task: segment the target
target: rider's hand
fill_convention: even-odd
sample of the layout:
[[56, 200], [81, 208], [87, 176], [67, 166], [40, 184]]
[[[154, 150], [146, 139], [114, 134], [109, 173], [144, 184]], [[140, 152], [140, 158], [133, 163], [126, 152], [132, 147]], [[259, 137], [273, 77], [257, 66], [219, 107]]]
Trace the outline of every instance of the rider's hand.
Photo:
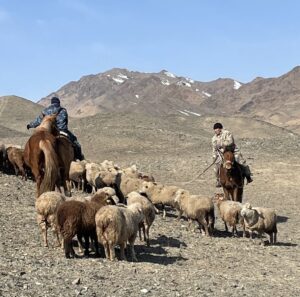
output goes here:
[[30, 129], [30, 125], [28, 123], [26, 127], [27, 129], [28, 131]]

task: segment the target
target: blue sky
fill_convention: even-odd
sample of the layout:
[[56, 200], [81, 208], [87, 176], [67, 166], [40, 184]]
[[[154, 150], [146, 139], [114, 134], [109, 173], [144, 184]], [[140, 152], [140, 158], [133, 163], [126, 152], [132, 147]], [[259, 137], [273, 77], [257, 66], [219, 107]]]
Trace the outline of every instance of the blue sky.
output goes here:
[[35, 101], [58, 89], [70, 81], [79, 79], [84, 75], [100, 73], [116, 67], [143, 72], [158, 72], [165, 69], [179, 76], [186, 76], [199, 81], [209, 81], [222, 77], [232, 78], [242, 82], [249, 82], [258, 76], [265, 77], [275, 77], [284, 74], [299, 64], [300, 50], [300, 20], [299, 16], [300, 1], [282, 0], [184, 0], [121, 0], [117, 1], [67, 0], [18, 0], [0, 0], [0, 95], [17, 95]]

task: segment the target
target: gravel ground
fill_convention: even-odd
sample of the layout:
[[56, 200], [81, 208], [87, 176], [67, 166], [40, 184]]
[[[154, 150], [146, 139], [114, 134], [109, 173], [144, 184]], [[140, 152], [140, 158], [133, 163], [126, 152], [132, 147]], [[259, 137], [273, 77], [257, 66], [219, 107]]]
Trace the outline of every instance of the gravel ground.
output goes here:
[[[272, 207], [276, 209], [278, 216], [278, 244], [274, 246], [260, 245], [257, 237], [253, 242], [248, 238], [232, 237], [226, 233], [222, 222], [217, 217], [215, 237], [209, 238], [200, 235], [199, 230], [188, 231], [186, 220], [176, 221], [174, 211], [170, 210], [165, 221], [158, 215], [150, 231], [151, 245], [147, 247], [137, 239], [135, 248], [139, 262], [135, 263], [124, 261], [110, 262], [103, 258], [91, 258], [65, 259], [62, 249], [51, 246], [47, 248], [42, 247], [35, 216], [34, 202], [35, 184], [30, 180], [25, 182], [17, 177], [0, 173], [0, 222], [1, 226], [0, 249], [0, 296], [174, 296], [300, 296], [300, 260], [299, 245], [300, 241], [299, 194], [300, 177], [299, 172], [299, 151], [295, 146], [295, 139], [288, 138], [279, 140], [275, 138], [264, 141], [258, 139], [240, 140], [243, 145], [243, 152], [252, 168], [255, 182], [245, 187], [244, 202], [249, 201], [254, 205]], [[201, 152], [193, 140], [188, 140], [182, 150], [174, 149], [171, 142], [169, 147], [145, 152], [124, 152], [117, 155], [117, 161], [123, 165], [135, 162], [143, 169], [148, 169], [161, 182], [180, 186], [197, 193], [213, 196], [215, 189], [212, 169], [202, 177], [189, 184], [184, 183], [192, 178], [209, 164], [209, 152], [205, 154], [210, 140], [205, 141]], [[54, 244], [52, 233], [49, 239]], [[112, 157], [106, 153], [105, 158]], [[82, 195], [76, 192], [72, 195]], [[196, 168], [192, 164], [199, 164]], [[189, 154], [185, 153], [188, 147]]]

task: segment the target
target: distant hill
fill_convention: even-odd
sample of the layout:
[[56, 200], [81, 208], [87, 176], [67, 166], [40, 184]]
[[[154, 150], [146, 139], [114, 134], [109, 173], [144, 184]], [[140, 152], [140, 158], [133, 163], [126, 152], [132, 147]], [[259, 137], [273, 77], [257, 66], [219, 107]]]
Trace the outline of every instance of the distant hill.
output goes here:
[[277, 78], [257, 78], [250, 82], [245, 84], [229, 78], [222, 78], [209, 82], [199, 82], [186, 77], [181, 77], [164, 70], [158, 73], [141, 73], [118, 68], [94, 75], [83, 76], [79, 81], [72, 81], [38, 102], [43, 105], [49, 104], [49, 99], [55, 94], [61, 98], [64, 106], [68, 108], [70, 115], [74, 117], [85, 117], [101, 113], [113, 113], [117, 112], [136, 113], [155, 115], [182, 114], [186, 116], [195, 115], [207, 115], [211, 114], [222, 115], [237, 115], [256, 118], [300, 133], [300, 66]]
[[20, 97], [14, 96], [4, 96], [0, 98], [0, 125], [2, 126], [21, 133], [25, 135], [29, 133], [26, 129], [26, 125], [37, 116], [38, 116], [43, 108], [44, 107], [31, 101]]

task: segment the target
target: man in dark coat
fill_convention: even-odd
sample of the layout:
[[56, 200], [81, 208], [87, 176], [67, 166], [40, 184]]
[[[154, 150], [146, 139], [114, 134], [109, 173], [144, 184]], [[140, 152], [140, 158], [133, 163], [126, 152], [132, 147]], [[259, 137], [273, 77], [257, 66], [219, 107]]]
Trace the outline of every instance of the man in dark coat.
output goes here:
[[82, 154], [81, 146], [77, 139], [77, 138], [68, 128], [68, 115], [67, 110], [60, 105], [60, 101], [58, 97], [52, 97], [51, 100], [51, 105], [43, 109], [42, 114], [39, 116], [34, 120], [27, 125], [27, 129], [34, 128], [35, 128], [41, 124], [43, 117], [47, 115], [51, 115], [57, 113], [56, 121], [56, 125], [59, 130], [61, 134], [67, 136], [73, 144], [74, 147], [75, 159], [83, 160], [85, 158]]

